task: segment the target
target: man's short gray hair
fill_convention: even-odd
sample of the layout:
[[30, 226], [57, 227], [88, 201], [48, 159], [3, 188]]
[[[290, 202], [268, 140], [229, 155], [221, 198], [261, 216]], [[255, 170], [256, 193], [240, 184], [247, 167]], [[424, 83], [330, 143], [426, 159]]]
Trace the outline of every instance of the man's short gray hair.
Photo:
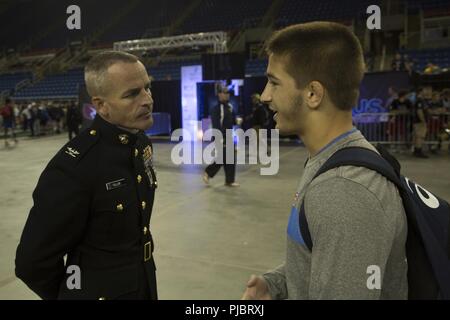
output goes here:
[[115, 51], [111, 50], [109, 51], [105, 51], [98, 54], [91, 58], [85, 67], [85, 79], [86, 87], [88, 92], [91, 97], [104, 93], [104, 81], [105, 75], [109, 67], [114, 64], [118, 62], [131, 63], [135, 63], [139, 61], [138, 57], [134, 55], [125, 52], [119, 51]]

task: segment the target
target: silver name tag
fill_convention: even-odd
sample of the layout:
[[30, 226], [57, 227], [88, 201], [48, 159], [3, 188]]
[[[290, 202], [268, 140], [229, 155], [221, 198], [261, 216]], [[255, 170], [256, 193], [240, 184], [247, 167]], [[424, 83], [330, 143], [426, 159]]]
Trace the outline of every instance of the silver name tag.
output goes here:
[[109, 191], [117, 188], [122, 187], [126, 185], [125, 180], [126, 179], [120, 179], [118, 180], [106, 183], [106, 187], [107, 191]]

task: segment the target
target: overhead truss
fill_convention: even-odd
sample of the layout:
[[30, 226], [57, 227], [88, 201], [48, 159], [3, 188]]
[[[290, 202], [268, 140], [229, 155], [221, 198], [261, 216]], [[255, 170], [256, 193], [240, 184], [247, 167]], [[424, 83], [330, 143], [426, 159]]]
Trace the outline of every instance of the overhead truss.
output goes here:
[[151, 50], [165, 50], [185, 47], [187, 48], [195, 46], [202, 47], [212, 47], [215, 54], [216, 53], [223, 53], [227, 52], [227, 34], [224, 32], [210, 32], [206, 33], [188, 34], [176, 36], [147, 39], [132, 40], [117, 42], [114, 43], [114, 49], [116, 50], [130, 52], [139, 52]]

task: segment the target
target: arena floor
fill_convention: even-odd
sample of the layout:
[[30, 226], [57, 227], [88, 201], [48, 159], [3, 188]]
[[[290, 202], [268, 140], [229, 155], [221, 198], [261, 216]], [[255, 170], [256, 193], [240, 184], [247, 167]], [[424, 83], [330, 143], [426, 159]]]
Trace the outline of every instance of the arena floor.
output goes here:
[[[159, 299], [239, 299], [251, 274], [263, 272], [276, 266], [283, 261], [285, 250], [285, 232], [292, 199], [307, 156], [305, 148], [293, 144], [280, 146], [280, 169], [277, 176], [260, 176], [258, 165], [238, 166], [237, 180], [242, 186], [238, 188], [225, 188], [223, 170], [212, 180], [210, 187], [205, 187], [201, 179], [202, 165], [176, 166], [169, 160], [173, 144], [163, 141], [154, 143], [155, 161], [159, 185], [152, 217], [152, 232], [156, 242], [155, 257], [157, 268]], [[0, 299], [39, 299], [23, 283], [14, 276], [14, 263], [15, 251], [32, 202], [31, 195], [40, 174], [49, 160], [67, 140], [66, 134], [35, 139], [22, 138], [16, 148], [6, 149], [0, 144], [0, 205], [1, 209], [0, 236]], [[405, 154], [399, 154], [404, 174], [450, 202], [450, 155], [433, 156], [429, 159], [417, 159]]]

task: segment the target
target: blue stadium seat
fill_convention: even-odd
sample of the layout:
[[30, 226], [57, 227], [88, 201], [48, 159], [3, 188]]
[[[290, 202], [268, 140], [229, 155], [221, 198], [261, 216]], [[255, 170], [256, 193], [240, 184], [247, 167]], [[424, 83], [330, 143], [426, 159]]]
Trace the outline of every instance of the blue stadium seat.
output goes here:
[[22, 81], [26, 79], [31, 79], [32, 77], [31, 73], [27, 72], [20, 72], [22, 73], [6, 74], [0, 74], [0, 92], [4, 90], [10, 90], [14, 89], [17, 84]]
[[35, 97], [58, 96], [76, 97], [78, 94], [78, 84], [83, 84], [85, 79], [79, 76], [83, 74], [83, 69], [73, 69], [64, 74], [54, 75], [48, 77], [32, 86], [27, 87], [20, 91], [14, 96], [19, 97], [26, 97], [31, 96]]

